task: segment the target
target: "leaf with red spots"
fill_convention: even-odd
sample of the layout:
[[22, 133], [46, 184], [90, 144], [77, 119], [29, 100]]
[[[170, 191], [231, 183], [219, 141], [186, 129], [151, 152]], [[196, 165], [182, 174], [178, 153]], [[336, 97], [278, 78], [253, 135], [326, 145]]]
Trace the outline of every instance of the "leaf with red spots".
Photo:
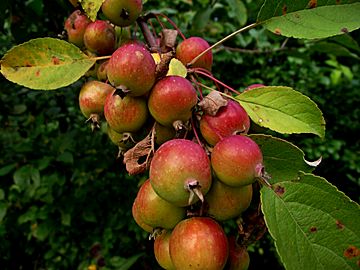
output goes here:
[[306, 1], [266, 1], [258, 15], [258, 23], [262, 24], [269, 30], [278, 35], [289, 37], [312, 39], [324, 38], [351, 32], [360, 28], [360, 2], [352, 3], [349, 1], [342, 1], [341, 4], [337, 4], [336, 1], [329, 1], [329, 3], [324, 3], [324, 1], [308, 0]]
[[316, 7], [325, 6], [349, 4], [353, 3], [358, 1], [350, 0], [325, 0], [327, 1], [321, 0], [276, 0], [278, 1], [270, 0], [266, 0], [262, 6], [260, 11], [258, 15], [257, 21], [260, 22], [265, 21], [269, 19], [297, 11], [303, 10]]
[[278, 182], [271, 188], [263, 187], [261, 191], [261, 202], [266, 224], [271, 235], [274, 239], [276, 248], [284, 265], [287, 270], [309, 269], [357, 269], [357, 263], [360, 258], [360, 207], [356, 202], [352, 201], [323, 178], [308, 173], [299, 173], [298, 177], [287, 181]]
[[8, 80], [32, 89], [47, 90], [51, 90], [63, 87], [75, 82], [87, 72], [96, 61], [90, 58], [86, 55], [77, 47], [65, 41], [52, 38], [38, 38], [14, 47], [7, 52], [1, 61], [1, 72]]

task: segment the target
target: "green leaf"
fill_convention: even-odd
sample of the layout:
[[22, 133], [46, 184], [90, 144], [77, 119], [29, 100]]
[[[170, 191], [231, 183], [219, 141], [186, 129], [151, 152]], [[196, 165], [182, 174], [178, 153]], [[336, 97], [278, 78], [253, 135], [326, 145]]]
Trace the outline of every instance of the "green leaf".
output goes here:
[[360, 28], [360, 3], [354, 3], [345, 5], [325, 6], [288, 13], [286, 15], [274, 17], [263, 22], [264, 26], [273, 33], [289, 37], [312, 39], [324, 38], [347, 33]]
[[46, 239], [50, 232], [50, 228], [48, 223], [44, 222], [46, 223], [38, 223], [36, 227], [33, 232], [33, 236], [39, 240], [42, 241]]
[[246, 24], [248, 18], [247, 15], [247, 11], [246, 7], [242, 1], [238, 0], [227, 0], [228, 3], [230, 8], [228, 16], [231, 18], [232, 18], [236, 19], [239, 24], [239, 26], [242, 26]]
[[99, 11], [104, 0], [79, 0], [80, 3], [82, 7], [86, 13], [89, 18], [93, 21], [95, 21], [97, 16], [98, 11]]
[[40, 186], [40, 174], [39, 170], [30, 165], [26, 165], [22, 167], [15, 171], [14, 176], [14, 183], [19, 186], [19, 187], [24, 189], [31, 185], [35, 185], [36, 187]]
[[0, 176], [3, 176], [9, 173], [15, 168], [16, 168], [17, 164], [15, 163], [8, 165], [1, 168], [0, 169]]
[[275, 86], [269, 86], [252, 89], [236, 96], [236, 98], [248, 113], [250, 118], [257, 124], [283, 134], [302, 133], [313, 133], [323, 138], [325, 134], [325, 121], [320, 110], [315, 103], [306, 96], [297, 91], [296, 91], [289, 87]]
[[60, 210], [61, 216], [61, 223], [66, 226], [70, 226], [71, 224], [71, 214], [62, 210]]
[[360, 57], [353, 53], [345, 47], [339, 44], [334, 43], [325, 41], [321, 41], [313, 44], [310, 49], [313, 51], [314, 51], [325, 54], [330, 54], [336, 56], [350, 57], [358, 59], [360, 59]]
[[7, 211], [7, 204], [4, 202], [0, 202], [0, 225], [1, 223], [1, 222], [5, 216]]
[[60, 88], [72, 84], [85, 74], [96, 61], [90, 58], [74, 45], [62, 40], [51, 38], [38, 38], [14, 47], [7, 52], [1, 61], [1, 73], [9, 80], [13, 82], [27, 87], [32, 89], [49, 90]]
[[31, 9], [32, 10], [39, 16], [43, 15], [44, 5], [42, 0], [29, 0], [25, 2], [26, 7]]
[[360, 47], [356, 40], [352, 37], [349, 35], [340, 35], [342, 36], [337, 36], [327, 39], [330, 41], [336, 42], [337, 43], [347, 48], [355, 51], [359, 53], [360, 51]]
[[261, 22], [265, 21], [274, 17], [286, 15], [286, 14], [301, 10], [314, 8], [315, 7], [335, 5], [339, 5], [339, 3], [344, 4], [350, 4], [359, 1], [355, 0], [340, 0], [342, 1], [336, 0], [295, 0], [297, 1], [289, 0], [276, 0], [278, 1], [270, 0], [266, 0], [262, 6], [258, 15], [257, 22]]
[[144, 256], [144, 253], [139, 253], [141, 254], [138, 254], [126, 259], [123, 265], [122, 265], [117, 269], [120, 270], [126, 270], [130, 269], [137, 260], [143, 256]]
[[3, 189], [0, 189], [0, 200], [4, 200], [5, 198], [5, 193]]
[[26, 223], [24, 222], [32, 221], [36, 220], [38, 212], [38, 207], [36, 206], [31, 206], [24, 214], [18, 217], [18, 223], [21, 224]]
[[97, 222], [97, 219], [95, 213], [90, 210], [87, 209], [86, 208], [82, 214], [82, 216], [85, 221], [92, 222]]
[[277, 183], [272, 189], [264, 187], [261, 192], [262, 209], [269, 232], [274, 239], [276, 248], [286, 269], [291, 270], [305, 269], [309, 270], [316, 269], [357, 269], [357, 258], [353, 255], [359, 252], [360, 242], [360, 207], [324, 179], [310, 174], [301, 173], [297, 179]]
[[208, 23], [210, 19], [211, 15], [214, 10], [211, 6], [208, 6], [206, 9], [202, 10], [198, 10], [193, 19], [192, 26], [193, 31], [200, 31], [204, 29]]
[[57, 157], [57, 161], [58, 161], [69, 164], [73, 164], [74, 160], [73, 155], [71, 152], [67, 152], [67, 151], [61, 154]]
[[285, 140], [278, 138], [273, 137], [269, 135], [250, 135], [251, 139], [253, 139], [259, 146], [262, 152], [264, 160], [265, 171], [269, 174], [271, 178], [270, 183], [275, 183], [296, 178], [300, 170], [301, 171], [310, 172], [314, 169], [305, 163], [304, 156], [304, 152], [300, 149], [291, 143]]

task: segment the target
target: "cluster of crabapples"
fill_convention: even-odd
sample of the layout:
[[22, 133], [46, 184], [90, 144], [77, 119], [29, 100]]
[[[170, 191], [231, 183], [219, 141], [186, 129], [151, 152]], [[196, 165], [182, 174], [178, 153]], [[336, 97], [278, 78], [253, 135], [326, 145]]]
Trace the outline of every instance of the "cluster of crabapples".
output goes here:
[[[65, 23], [68, 40], [91, 54], [99, 56], [110, 55], [109, 59], [98, 65], [95, 79], [88, 80], [82, 87], [79, 96], [79, 103], [81, 111], [94, 127], [98, 127], [100, 121], [106, 121], [109, 138], [120, 148], [129, 174], [148, 173], [149, 177], [141, 186], [133, 203], [132, 212], [135, 221], [140, 227], [154, 236], [154, 253], [159, 265], [166, 269], [248, 269], [249, 257], [245, 246], [240, 246], [234, 238], [226, 235], [221, 222], [237, 218], [249, 207], [253, 193], [252, 184], [263, 175], [263, 158], [259, 146], [246, 135], [250, 126], [250, 120], [246, 112], [237, 101], [204, 93], [189, 69], [187, 75], [169, 74], [169, 63], [175, 58], [186, 67], [197, 69], [203, 74], [211, 74], [213, 58], [212, 52], [208, 51], [195, 62], [191, 63], [194, 58], [209, 47], [208, 43], [200, 37], [191, 37], [179, 42], [171, 43], [156, 38], [158, 46], [154, 53], [153, 46], [134, 38], [119, 41], [118, 27], [122, 35], [127, 26], [134, 24], [142, 11], [142, 0], [104, 0], [101, 10], [107, 20], [98, 20], [91, 22], [86, 15], [79, 10], [72, 13]], [[141, 163], [140, 158], [144, 156], [146, 160]]]

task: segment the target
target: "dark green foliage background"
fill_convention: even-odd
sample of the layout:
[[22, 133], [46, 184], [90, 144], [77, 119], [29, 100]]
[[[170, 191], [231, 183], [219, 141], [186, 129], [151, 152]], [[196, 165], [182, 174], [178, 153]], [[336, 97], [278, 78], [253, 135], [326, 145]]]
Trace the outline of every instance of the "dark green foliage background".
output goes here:
[[[142, 256], [131, 269], [158, 269], [151, 252], [152, 242], [147, 240], [147, 235], [132, 221], [131, 206], [139, 185], [145, 176], [129, 177], [120, 162], [116, 160], [117, 149], [108, 139], [103, 131], [92, 133], [80, 112], [77, 98], [82, 82], [56, 91], [34, 91], [12, 84], [1, 77], [0, 88], [0, 251], [0, 264], [2, 269], [86, 269], [89, 265], [98, 262], [90, 256], [95, 243], [101, 244], [100, 255], [104, 258], [106, 265], [103, 269], [127, 269], [124, 264], [130, 264], [137, 259], [136, 255]], [[215, 50], [214, 76], [240, 90], [253, 83], [290, 86], [306, 94], [318, 104], [327, 122], [327, 131], [325, 141], [310, 135], [293, 135], [284, 137], [304, 149], [307, 159], [314, 160], [323, 157], [323, 161], [314, 173], [326, 178], [354, 200], [359, 202], [360, 170], [360, 112], [359, 47], [355, 41], [359, 41], [359, 31], [351, 33], [353, 44], [344, 38], [333, 38], [326, 41], [308, 41], [289, 39], [273, 35], [259, 27], [232, 39]], [[246, 24], [254, 22], [262, 1], [210, 0], [179, 0], [149, 1], [144, 4], [145, 9], [163, 12], [176, 22], [185, 35], [200, 35], [212, 43]], [[62, 33], [64, 18], [74, 10], [67, 1], [30, 0], [26, 1], [3, 0], [0, 4], [0, 50], [1, 56], [14, 45], [36, 37], [56, 37]], [[262, 240], [249, 248], [252, 262], [249, 269], [283, 269], [277, 259], [271, 239], [267, 234]]]

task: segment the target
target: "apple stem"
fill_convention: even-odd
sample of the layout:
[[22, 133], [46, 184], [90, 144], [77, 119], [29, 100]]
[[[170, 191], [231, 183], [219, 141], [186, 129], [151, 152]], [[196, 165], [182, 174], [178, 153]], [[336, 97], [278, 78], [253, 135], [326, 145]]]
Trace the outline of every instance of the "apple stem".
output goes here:
[[190, 77], [192, 82], [194, 83], [197, 90], [200, 96], [201, 101], [203, 99], [203, 95], [201, 85], [191, 73]]
[[89, 118], [84, 122], [86, 123], [91, 122], [91, 130], [93, 131], [97, 129], [100, 129], [100, 116], [97, 114], [91, 114]]
[[120, 159], [122, 156], [123, 158], [123, 156], [126, 151], [127, 150], [119, 146], [118, 149], [118, 153], [116, 159]]
[[110, 56], [106, 56], [94, 57], [88, 57], [92, 60], [98, 61], [101, 60], [106, 60], [111, 58], [111, 54]]
[[193, 131], [197, 141], [200, 146], [202, 145], [197, 132], [196, 129], [193, 119], [193, 117], [191, 117], [191, 123]]
[[190, 70], [190, 72], [192, 71], [196, 73], [204, 76], [221, 85], [227, 89], [235, 93], [235, 94], [239, 94], [241, 93], [229, 86], [217, 79], [213, 76], [208, 74], [209, 73], [204, 72], [201, 70], [197, 68], [194, 68]]
[[258, 23], [253, 23], [238, 30], [230, 34], [214, 44], [202, 52], [194, 58], [193, 59], [188, 65], [189, 66], [193, 65], [195, 62], [209, 51], [226, 41], [236, 35], [242, 32], [253, 28], [259, 25]]
[[256, 174], [257, 175], [256, 178], [259, 183], [270, 188], [272, 188], [272, 186], [270, 182], [269, 182], [271, 179], [270, 175], [264, 170], [264, 166], [262, 164], [258, 164], [255, 168]]
[[[197, 67], [196, 70], [202, 71], [208, 74], [209, 76], [213, 76], [213, 74], [208, 70], [203, 68]], [[216, 86], [216, 87], [220, 92], [220, 87], [218, 83], [215, 81], [213, 81]], [[202, 87], [206, 86], [202, 84], [196, 80], [196, 84], [200, 85]], [[192, 69], [188, 70], [191, 72], [194, 70]]]

